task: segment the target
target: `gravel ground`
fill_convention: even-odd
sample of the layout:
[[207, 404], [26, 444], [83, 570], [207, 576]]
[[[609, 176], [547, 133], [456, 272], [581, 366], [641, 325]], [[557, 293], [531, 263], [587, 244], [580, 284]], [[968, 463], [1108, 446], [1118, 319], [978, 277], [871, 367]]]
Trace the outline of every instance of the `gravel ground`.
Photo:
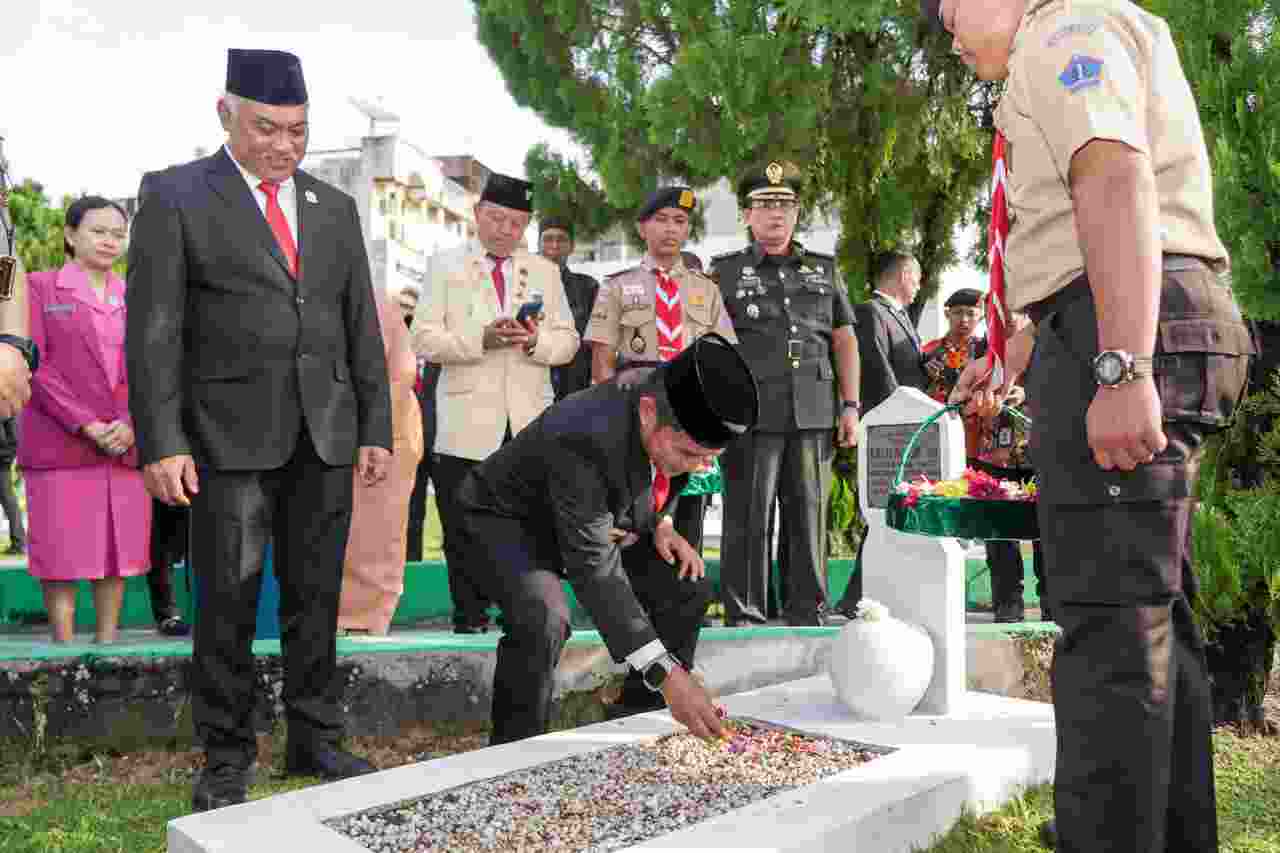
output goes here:
[[799, 732], [756, 720], [731, 719], [722, 740], [708, 744], [686, 733], [592, 752], [429, 795], [420, 799], [325, 822], [374, 853], [403, 853], [547, 850], [602, 853], [637, 844], [865, 763], [891, 750]]

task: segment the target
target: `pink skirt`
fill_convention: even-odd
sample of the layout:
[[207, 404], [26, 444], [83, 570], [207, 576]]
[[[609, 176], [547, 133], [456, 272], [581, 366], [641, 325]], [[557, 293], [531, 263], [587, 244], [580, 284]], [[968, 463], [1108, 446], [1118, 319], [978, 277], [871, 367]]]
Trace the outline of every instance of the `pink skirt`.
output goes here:
[[94, 466], [56, 469], [24, 469], [28, 516], [28, 563], [30, 575], [42, 580], [57, 581], [91, 580], [145, 574], [149, 569], [149, 546], [152, 506], [140, 471], [113, 462]]

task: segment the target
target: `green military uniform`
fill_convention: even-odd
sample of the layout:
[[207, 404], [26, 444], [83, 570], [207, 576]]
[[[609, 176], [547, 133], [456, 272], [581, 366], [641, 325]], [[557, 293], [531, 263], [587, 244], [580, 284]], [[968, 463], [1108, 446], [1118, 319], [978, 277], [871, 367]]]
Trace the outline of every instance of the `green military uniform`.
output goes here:
[[833, 330], [853, 324], [852, 311], [831, 256], [810, 252], [794, 240], [787, 255], [769, 255], [757, 244], [714, 258], [710, 275], [716, 279], [739, 340], [739, 348], [757, 379], [760, 396], [760, 419], [755, 431], [729, 447], [721, 459], [725, 483], [725, 509], [721, 580], [727, 622], [764, 622], [770, 561], [766, 532], [774, 496], [781, 498], [780, 524], [786, 531], [787, 565], [785, 618], [793, 624], [817, 624], [826, 601], [826, 495], [834, 449], [834, 426], [838, 415], [832, 342]]

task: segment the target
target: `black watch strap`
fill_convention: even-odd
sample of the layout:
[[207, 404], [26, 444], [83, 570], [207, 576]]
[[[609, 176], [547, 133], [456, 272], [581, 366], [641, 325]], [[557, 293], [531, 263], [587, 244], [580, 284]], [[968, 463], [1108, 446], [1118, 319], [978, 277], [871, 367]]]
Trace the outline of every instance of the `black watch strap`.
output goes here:
[[7, 344], [18, 350], [23, 356], [27, 363], [29, 370], [34, 373], [39, 365], [39, 349], [31, 339], [9, 334], [0, 334], [0, 344]]
[[842, 413], [845, 410], [852, 409], [861, 414], [861, 406], [860, 401], [848, 400], [843, 400], [841, 406]]

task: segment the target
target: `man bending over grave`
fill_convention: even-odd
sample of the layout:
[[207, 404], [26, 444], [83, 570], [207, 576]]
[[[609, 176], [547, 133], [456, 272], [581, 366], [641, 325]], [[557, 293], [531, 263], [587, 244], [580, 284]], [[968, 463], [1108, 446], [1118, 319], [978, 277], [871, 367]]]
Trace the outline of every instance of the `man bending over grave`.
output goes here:
[[[752, 429], [759, 415], [756, 382], [737, 350], [718, 334], [707, 334], [660, 368], [632, 370], [556, 404], [471, 472], [458, 488], [457, 500], [464, 510], [460, 526], [472, 583], [500, 604], [507, 624], [498, 645], [492, 709], [494, 745], [545, 733], [551, 711], [555, 665], [570, 634], [570, 614], [561, 583], [566, 577], [593, 620], [613, 658], [641, 672], [648, 688], [662, 694], [674, 717], [700, 737], [717, 737], [721, 728], [711, 697], [687, 670], [707, 602], [703, 560], [674, 527], [672, 517], [688, 473], [709, 464], [734, 439]], [[652, 559], [622, 561], [622, 548], [647, 549]]]

